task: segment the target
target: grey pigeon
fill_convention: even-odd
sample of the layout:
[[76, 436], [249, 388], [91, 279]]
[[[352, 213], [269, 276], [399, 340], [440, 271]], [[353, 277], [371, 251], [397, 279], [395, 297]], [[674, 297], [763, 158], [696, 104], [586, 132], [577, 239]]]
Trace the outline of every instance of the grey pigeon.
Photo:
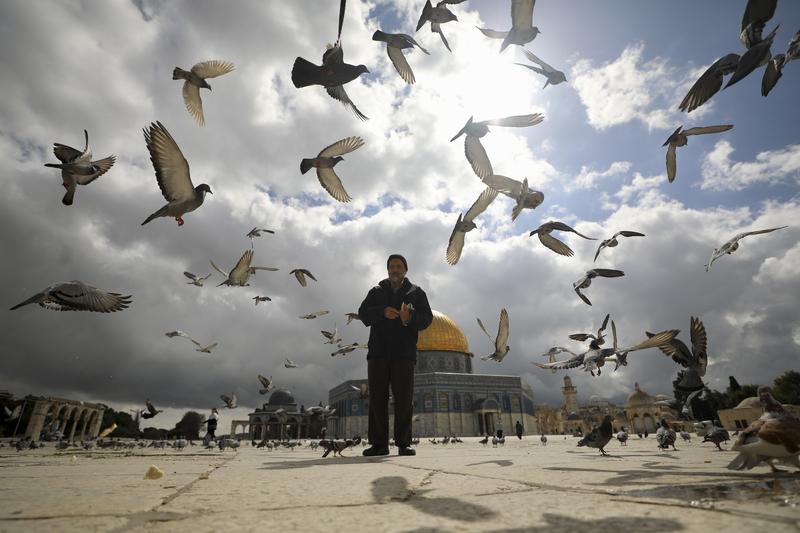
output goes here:
[[480, 357], [483, 360], [492, 360], [497, 362], [501, 362], [511, 349], [508, 345], [509, 331], [509, 317], [506, 309], [502, 309], [500, 313], [498, 332], [493, 340], [479, 318], [478, 317], [477, 321], [481, 329], [487, 336], [494, 346], [494, 352], [488, 355]]
[[237, 407], [238, 403], [237, 402], [237, 398], [234, 392], [229, 396], [224, 394], [220, 395], [220, 399], [225, 403], [225, 407], [229, 409], [233, 409]]
[[733, 128], [733, 125], [713, 125], [715, 126], [695, 127], [686, 130], [682, 130], [682, 126], [678, 127], [669, 137], [662, 146], [668, 146], [666, 157], [667, 176], [670, 183], [673, 182], [676, 176], [676, 148], [684, 146], [688, 143], [688, 136], [694, 135], [718, 133], [724, 132]]
[[279, 270], [273, 267], [255, 267], [251, 266], [254, 252], [252, 248], [245, 251], [238, 261], [234, 268], [227, 274], [222, 270], [213, 261], [210, 261], [211, 266], [218, 272], [227, 278], [227, 279], [218, 285], [239, 286], [249, 286], [249, 280], [250, 276], [255, 275], [258, 270], [273, 271]]
[[275, 231], [268, 229], [255, 227], [249, 232], [248, 232], [246, 236], [252, 240], [252, 239], [256, 237], [260, 237], [262, 232], [264, 233], [275, 234]]
[[297, 368], [297, 364], [293, 361], [287, 358], [285, 358], [284, 365], [284, 367], [288, 369], [291, 368]]
[[338, 345], [338, 349], [335, 352], [331, 353], [331, 356], [341, 355], [345, 355], [355, 350], [360, 348], [367, 349], [369, 346], [357, 343], [353, 343], [349, 345]]
[[670, 446], [677, 451], [675, 445], [677, 434], [675, 430], [671, 428], [667, 420], [662, 418], [660, 422], [660, 426], [657, 430], [656, 434], [656, 438], [659, 448], [666, 451]]
[[197, 346], [196, 351], [202, 353], [211, 354], [214, 349], [218, 346], [217, 341], [209, 345], [203, 346], [202, 344], [190, 337], [189, 338], [190, 341]]
[[327, 339], [323, 344], [337, 344], [341, 342], [341, 336], [339, 331], [337, 327], [335, 326], [332, 332], [324, 330], [321, 330], [321, 334]]
[[77, 280], [59, 283], [50, 286], [24, 301], [9, 309], [14, 310], [26, 305], [35, 303], [46, 309], [60, 311], [85, 311], [105, 313], [117, 312], [128, 308], [131, 302], [131, 295], [124, 296], [118, 293], [114, 293], [101, 290]]
[[271, 301], [271, 298], [267, 296], [256, 296], [252, 298], [255, 302], [256, 307], [260, 302], [264, 302]]
[[[671, 358], [685, 369], [675, 387], [676, 399], [678, 403], [675, 407], [680, 413], [684, 406], [689, 400], [690, 395], [705, 387], [702, 379], [706, 372], [708, 362], [707, 347], [707, 334], [703, 322], [698, 318], [690, 316], [690, 330], [691, 350], [687, 347], [685, 343], [676, 338], [658, 346], [659, 350], [665, 355]], [[649, 332], [645, 332], [650, 337], [656, 336]]]
[[190, 337], [184, 332], [179, 330], [173, 330], [175, 331], [166, 332], [165, 335], [169, 338], [173, 338], [178, 336], [188, 338]]
[[598, 247], [594, 260], [595, 261], [603, 249], [608, 247], [612, 248], [618, 246], [619, 242], [617, 238], [621, 236], [626, 237], [644, 237], [645, 235], [639, 232], [633, 231], [623, 230], [615, 233], [610, 239], [606, 239], [602, 241]]
[[259, 389], [259, 394], [263, 395], [273, 389], [272, 375], [268, 379], [264, 376], [259, 374], [258, 379], [263, 388]]
[[317, 318], [324, 315], [328, 314], [330, 312], [327, 310], [320, 310], [322, 311], [318, 311], [307, 314], [299, 317], [301, 319], [305, 319], [309, 320]]
[[708, 273], [713, 262], [727, 254], [731, 254], [739, 249], [739, 242], [742, 238], [754, 235], [769, 233], [781, 229], [787, 228], [789, 226], [781, 226], [762, 230], [757, 230], [740, 233], [738, 234], [718, 248], [715, 248], [709, 262], [706, 266], [706, 270]]
[[431, 22], [431, 31], [439, 34], [443, 43], [448, 50], [452, 52], [448, 42], [444, 34], [441, 29], [441, 25], [445, 23], [458, 20], [456, 16], [445, 6], [461, 3], [466, 0], [442, 0], [437, 3], [435, 8], [429, 0], [427, 0], [424, 6], [415, 31], [419, 31], [425, 23]]
[[61, 169], [62, 183], [67, 192], [62, 199], [63, 205], [72, 205], [77, 185], [88, 185], [111, 168], [115, 162], [115, 156], [111, 155], [100, 160], [92, 161], [92, 154], [88, 140], [88, 131], [84, 129], [85, 139], [85, 147], [83, 151], [58, 143], [54, 143], [53, 153], [61, 163], [57, 164], [47, 163], [46, 167]]
[[228, 61], [212, 60], [203, 62], [197, 63], [188, 71], [175, 67], [173, 71], [172, 79], [177, 80], [181, 79], [185, 80], [182, 89], [182, 94], [186, 108], [195, 119], [200, 126], [203, 126], [205, 121], [200, 93], [200, 88], [212, 89], [205, 79], [214, 78], [234, 71], [234, 65]]
[[777, 5], [777, 0], [748, 0], [741, 26], [740, 40], [747, 50], [740, 58], [733, 75], [726, 84], [726, 88], [738, 82], [754, 70], [769, 61], [771, 56], [770, 48], [779, 26], [775, 27], [767, 36], [763, 38], [763, 31], [766, 24], [773, 16]]
[[484, 212], [499, 193], [494, 189], [487, 187], [469, 209], [465, 215], [460, 214], [450, 237], [446, 253], [447, 262], [451, 265], [455, 265], [459, 260], [464, 246], [466, 233], [473, 230], [477, 227], [474, 220], [477, 216]]
[[761, 93], [765, 98], [775, 86], [782, 75], [782, 71], [787, 63], [800, 57], [800, 30], [792, 38], [786, 53], [776, 54], [768, 63], [762, 78]]
[[619, 277], [624, 276], [624, 272], [620, 270], [610, 269], [589, 269], [584, 275], [584, 276], [577, 281], [573, 283], [573, 288], [577, 295], [588, 305], [592, 305], [590, 301], [581, 291], [581, 289], [589, 288], [593, 279], [597, 277]]
[[309, 270], [305, 269], [294, 269], [290, 271], [290, 275], [294, 275], [299, 283], [303, 287], [307, 287], [307, 282], [306, 278], [309, 278], [315, 281], [318, 281]]
[[380, 30], [376, 30], [372, 36], [372, 40], [386, 42], [388, 56], [398, 73], [407, 84], [415, 84], [415, 78], [412, 70], [402, 51], [404, 49], [412, 48], [416, 46], [426, 54], [430, 53], [418, 43], [409, 35], [400, 33], [394, 34], [388, 34]]
[[196, 275], [188, 271], [184, 271], [184, 275], [191, 280], [191, 281], [186, 284], [191, 284], [199, 287], [203, 287], [204, 281], [211, 277], [212, 273], [202, 277]]
[[503, 39], [500, 49], [502, 53], [508, 45], [513, 44], [523, 46], [535, 39], [540, 32], [539, 28], [533, 25], [533, 13], [535, 0], [512, 0], [511, 5], [511, 12], [512, 26], [510, 30], [505, 32], [488, 29], [478, 28], [486, 37], [497, 39]]
[[539, 124], [543, 121], [543, 115], [539, 113], [526, 115], [512, 116], [478, 122], [474, 122], [471, 116], [464, 126], [449, 142], [453, 141], [465, 134], [465, 154], [476, 175], [482, 179], [492, 175], [493, 171], [491, 163], [480, 141], [489, 131], [489, 126], [512, 127], [527, 127]]
[[721, 444], [730, 440], [730, 436], [727, 430], [724, 429], [718, 421], [714, 421], [712, 428], [704, 437], [702, 443], [710, 442], [714, 444], [719, 451], [723, 451]]
[[300, 88], [312, 85], [322, 85], [330, 97], [338, 101], [350, 109], [361, 121], [369, 118], [362, 114], [350, 99], [344, 88], [344, 84], [354, 80], [364, 73], [370, 73], [365, 65], [352, 65], [343, 62], [343, 50], [339, 40], [334, 45], [328, 44], [326, 48], [321, 66], [317, 66], [301, 57], [297, 57], [293, 66], [291, 78], [295, 87]]
[[543, 87], [544, 89], [549, 85], [557, 85], [567, 81], [565, 73], [556, 69], [539, 58], [531, 52], [527, 50], [523, 50], [524, 53], [528, 60], [538, 65], [538, 67], [520, 63], [516, 63], [517, 65], [525, 67], [545, 77], [546, 81]]
[[141, 418], [148, 419], [155, 417], [159, 413], [163, 412], [163, 410], [156, 409], [152, 403], [148, 398], [146, 401], [146, 410], [142, 412]]
[[359, 315], [357, 314], [359, 313], [346, 313], [347, 320], [346, 325], [350, 324], [353, 320], [361, 320]]
[[301, 174], [304, 174], [314, 166], [319, 181], [322, 186], [335, 200], [346, 203], [352, 199], [346, 191], [340, 179], [333, 169], [343, 159], [342, 155], [352, 152], [363, 146], [365, 142], [360, 137], [355, 136], [342, 139], [328, 146], [321, 151], [316, 158], [303, 158], [300, 167]]
[[512, 210], [511, 217], [513, 222], [521, 213], [523, 209], [534, 209], [540, 205], [544, 199], [544, 195], [542, 192], [530, 189], [527, 178], [524, 178], [522, 182], [497, 174], [493, 174], [482, 179], [486, 185], [515, 200], [516, 204]]
[[679, 106], [680, 111], [685, 111], [689, 113], [702, 105], [721, 89], [724, 76], [731, 74], [735, 72], [740, 59], [738, 54], [732, 53], [724, 56], [713, 63], [698, 79], [689, 90]]
[[595, 428], [577, 443], [578, 448], [585, 446], [598, 449], [604, 456], [608, 455], [604, 450], [604, 448], [610, 441], [613, 436], [612, 419], [611, 415], [605, 415], [605, 416], [600, 426]]
[[539, 239], [545, 246], [558, 254], [570, 257], [574, 255], [573, 250], [563, 242], [555, 238], [550, 234], [554, 231], [562, 231], [571, 232], [587, 240], [596, 240], [598, 239], [588, 237], [578, 232], [563, 222], [555, 221], [551, 221], [541, 225], [536, 229], [530, 232], [529, 236], [537, 235]]
[[199, 208], [203, 203], [206, 193], [212, 193], [210, 187], [204, 183], [195, 187], [191, 180], [189, 166], [175, 140], [160, 122], [152, 123], [148, 129], [143, 130], [146, 143], [155, 172], [157, 181], [162, 194], [168, 203], [148, 217], [141, 225], [145, 225], [157, 217], [174, 217], [180, 227], [184, 224], [182, 216]]

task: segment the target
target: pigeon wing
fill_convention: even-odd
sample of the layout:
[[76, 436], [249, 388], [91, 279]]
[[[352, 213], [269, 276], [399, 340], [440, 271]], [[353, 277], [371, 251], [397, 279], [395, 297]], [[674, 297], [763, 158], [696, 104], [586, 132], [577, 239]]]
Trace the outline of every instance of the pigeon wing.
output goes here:
[[459, 217], [451, 234], [446, 252], [446, 259], [449, 265], [455, 265], [459, 261], [465, 242], [465, 232], [459, 229], [462, 221], [462, 213]]
[[472, 221], [479, 215], [484, 212], [497, 196], [499, 192], [488, 186], [479, 196], [478, 198], [468, 210], [464, 217], [464, 221]]
[[156, 409], [150, 400], [147, 400], [146, 403], [146, 407], [149, 413], [150, 412], [152, 414], [157, 414], [157, 410]]
[[202, 105], [202, 100], [200, 96], [199, 87], [191, 82], [187, 81], [183, 83], [182, 94], [184, 100], [185, 106], [188, 111], [195, 119], [200, 126], [204, 126], [205, 120]]
[[644, 234], [639, 232], [633, 231], [623, 230], [616, 233], [615, 232], [614, 238], [621, 236], [628, 237], [632, 237], [636, 236], [643, 237], [646, 235]]
[[210, 260], [210, 263], [213, 268], [219, 273], [223, 275], [224, 277], [228, 278], [228, 273], [225, 272], [216, 265], [213, 261], [214, 260]]
[[235, 68], [231, 62], [218, 60], [212, 60], [204, 62], [198, 63], [191, 68], [191, 72], [202, 78], [213, 78], [232, 72]]
[[[672, 340], [664, 344], [658, 345], [658, 347], [664, 355], [670, 357], [679, 364], [684, 367], [690, 366], [692, 359], [691, 353], [686, 345], [680, 340], [674, 337]], [[647, 337], [653, 337], [654, 333], [646, 332]]]
[[114, 165], [116, 159], [114, 155], [96, 161], [92, 161], [93, 173], [89, 175], [76, 175], [76, 180], [79, 185], [87, 185], [105, 173]]
[[655, 334], [651, 336], [646, 340], [632, 347], [620, 350], [622, 352], [629, 352], [651, 348], [658, 347], [670, 342], [676, 337], [680, 330], [667, 330]]
[[[741, 24], [741, 34], [740, 39], [743, 45], [747, 48], [761, 40], [761, 31], [766, 23], [773, 17], [777, 4], [777, 0], [748, 0]], [[745, 30], [752, 25], [756, 27], [755, 39], [752, 43], [746, 36]]]
[[415, 84], [415, 77], [411, 68], [407, 61], [407, 60], [401, 49], [394, 46], [388, 45], [387, 48], [387, 54], [395, 68], [401, 77], [407, 84]]
[[319, 153], [318, 157], [323, 158], [330, 158], [346, 154], [356, 150], [364, 145], [364, 141], [359, 137], [355, 136], [353, 137], [348, 137], [340, 140], [326, 147]]
[[555, 370], [576, 368], [582, 365], [584, 361], [585, 354], [578, 354], [566, 360], [544, 363], [535, 363], [538, 367], [546, 369], [555, 369]]
[[54, 143], [54, 147], [53, 152], [57, 159], [58, 159], [63, 163], [69, 163], [73, 162], [79, 158], [83, 153], [83, 152], [69, 146], [58, 143]]
[[151, 123], [149, 130], [145, 130], [145, 140], [155, 171], [158, 184], [165, 199], [169, 202], [189, 199], [194, 197], [194, 187], [190, 177], [189, 166], [175, 140], [160, 122]]
[[348, 108], [362, 121], [368, 120], [368, 117], [361, 112], [350, 99], [342, 85], [337, 85], [339, 86], [326, 87], [326, 91], [329, 95], [329, 96], [338, 101]]
[[595, 255], [594, 259], [595, 263], [597, 259], [599, 255], [599, 254], [606, 246], [604, 241], [599, 245]]
[[242, 278], [246, 277], [249, 273], [250, 266], [253, 256], [253, 250], [249, 249], [244, 252], [235, 266], [230, 273], [229, 277], [233, 279]]
[[767, 233], [788, 227], [789, 226], [783, 226], [761, 230], [756, 230], [748, 232], [744, 232], [736, 235], [735, 240], [739, 240], [743, 238], [748, 236], [762, 234]]
[[492, 339], [491, 335], [490, 335], [480, 319], [481, 318], [477, 318], [477, 322], [481, 329], [491, 341]]
[[576, 287], [577, 288], [574, 288], [575, 293], [588, 305], [592, 305], [589, 299]]
[[77, 281], [61, 284], [50, 293], [50, 298], [66, 310], [87, 311], [107, 313], [119, 311], [127, 308], [130, 303], [130, 296], [123, 296], [117, 293], [112, 293], [104, 291]]
[[[554, 68], [542, 60], [537, 56], [528, 50], [527, 49], [523, 49], [524, 54], [528, 60], [539, 65], [547, 72], [555, 72]], [[546, 72], [542, 72], [543, 74]]]
[[444, 34], [441, 29], [440, 24], [438, 23], [431, 22], [431, 31], [439, 34], [442, 41], [445, 46], [448, 50], [448, 51], [452, 52], [449, 44]]
[[491, 29], [477, 28], [487, 37], [497, 39], [503, 39], [507, 36], [509, 32], [493, 30]]
[[502, 175], [492, 174], [481, 179], [488, 186], [503, 194], [515, 199], [520, 195], [522, 187], [522, 183], [516, 180]]
[[548, 248], [560, 255], [571, 257], [575, 254], [570, 247], [558, 239], [547, 233], [538, 233], [539, 240]]
[[692, 346], [692, 353], [697, 363], [702, 371], [701, 375], [704, 375], [707, 363], [707, 334], [703, 323], [699, 318], [691, 317], [690, 324], [690, 335]]
[[301, 286], [306, 287], [307, 285], [304, 272], [302, 269], [296, 269], [292, 271], [291, 270], [290, 274], [294, 274]]
[[495, 343], [495, 348], [498, 353], [504, 353], [508, 345], [509, 333], [509, 317], [506, 309], [502, 309], [500, 315], [498, 333]]
[[345, 203], [350, 202], [352, 199], [345, 189], [340, 179], [333, 169], [334, 168], [317, 168], [316, 172], [318, 180], [324, 189], [337, 201]]
[[591, 279], [598, 276], [603, 277], [619, 277], [624, 276], [624, 272], [619, 270], [611, 269], [592, 269], [586, 272]]
[[720, 133], [732, 129], [734, 125], [712, 125], [714, 126], [696, 127], [690, 128], [683, 131], [683, 134], [688, 135], [686, 136], [693, 135]]
[[535, 0], [512, 0], [511, 11], [512, 25], [513, 29], [520, 30], [531, 30], [533, 26], [533, 9], [534, 11]]
[[679, 106], [679, 110], [690, 112], [703, 104], [719, 91], [722, 86], [723, 76], [735, 71], [740, 58], [739, 54], [728, 54], [715, 62], [706, 70], [689, 90]]
[[512, 116], [484, 121], [483, 123], [490, 126], [513, 127], [526, 127], [536, 125], [542, 122], [544, 117], [539, 112], [534, 114]]
[[670, 143], [666, 154], [666, 165], [668, 181], [673, 182], [676, 176], [676, 145]]
[[484, 179], [493, 175], [493, 171], [492, 166], [487, 154], [478, 137], [471, 135], [466, 135], [465, 140], [465, 154], [468, 161], [471, 165], [474, 172], [479, 178]]

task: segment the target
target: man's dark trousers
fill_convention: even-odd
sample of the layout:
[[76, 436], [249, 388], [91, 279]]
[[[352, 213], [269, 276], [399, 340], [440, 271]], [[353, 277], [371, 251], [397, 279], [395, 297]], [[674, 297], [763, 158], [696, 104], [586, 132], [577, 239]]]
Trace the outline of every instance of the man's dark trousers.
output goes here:
[[369, 402], [368, 436], [371, 446], [384, 447], [388, 446], [388, 424], [389, 418], [388, 409], [389, 391], [390, 385], [394, 401], [394, 436], [395, 444], [399, 447], [410, 446], [412, 437], [413, 392], [414, 386], [414, 361], [408, 359], [370, 358], [368, 362]]

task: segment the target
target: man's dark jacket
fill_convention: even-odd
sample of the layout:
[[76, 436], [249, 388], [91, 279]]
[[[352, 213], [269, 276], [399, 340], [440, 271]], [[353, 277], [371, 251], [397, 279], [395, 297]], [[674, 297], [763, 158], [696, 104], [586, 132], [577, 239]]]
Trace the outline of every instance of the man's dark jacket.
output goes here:
[[[406, 278], [397, 292], [392, 291], [390, 279], [385, 279], [370, 290], [360, 307], [358, 313], [362, 322], [371, 329], [369, 338], [367, 359], [379, 358], [406, 359], [416, 362], [416, 346], [419, 332], [427, 328], [432, 322], [432, 312], [425, 292]], [[384, 309], [389, 306], [400, 310], [402, 303], [413, 305], [413, 309], [408, 325], [404, 327], [400, 319], [388, 320], [384, 315]]]

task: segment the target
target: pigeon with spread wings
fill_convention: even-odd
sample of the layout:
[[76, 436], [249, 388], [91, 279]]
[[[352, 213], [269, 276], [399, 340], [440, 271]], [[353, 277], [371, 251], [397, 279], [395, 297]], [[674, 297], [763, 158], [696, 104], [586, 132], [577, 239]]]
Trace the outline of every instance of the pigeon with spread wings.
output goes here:
[[355, 151], [364, 145], [364, 141], [360, 137], [354, 136], [340, 140], [323, 149], [316, 158], [303, 158], [300, 167], [301, 175], [309, 171], [312, 167], [316, 169], [318, 179], [323, 188], [336, 200], [340, 202], [348, 202], [352, 199], [346, 191], [340, 179], [333, 169], [343, 159], [342, 155]]
[[425, 23], [431, 22], [431, 31], [439, 34], [443, 43], [448, 50], [452, 52], [448, 42], [444, 34], [441, 29], [441, 25], [445, 23], [458, 20], [456, 15], [449, 10], [446, 6], [449, 4], [459, 4], [466, 0], [442, 0], [437, 3], [435, 7], [431, 4], [430, 0], [426, 0], [424, 7], [415, 30], [418, 32]]
[[608, 247], [611, 248], [618, 246], [619, 242], [617, 238], [621, 236], [626, 237], [642, 237], [646, 236], [642, 233], [634, 231], [623, 230], [615, 233], [610, 239], [606, 239], [601, 242], [597, 250], [593, 261], [596, 261], [600, 253], [603, 249]]
[[481, 329], [487, 336], [494, 346], [494, 352], [488, 355], [480, 357], [483, 360], [493, 360], [500, 363], [511, 349], [508, 345], [509, 331], [509, 317], [506, 309], [502, 309], [500, 313], [498, 332], [494, 340], [493, 340], [481, 321], [479, 317], [477, 321]]
[[219, 273], [227, 278], [217, 286], [225, 285], [232, 286], [249, 286], [249, 280], [250, 276], [255, 275], [258, 270], [273, 271], [279, 270], [273, 267], [250, 266], [255, 252], [252, 248], [245, 251], [231, 271], [227, 274], [214, 263], [212, 259], [210, 262], [211, 266]]
[[417, 47], [424, 53], [429, 55], [428, 51], [409, 35], [400, 33], [394, 34], [388, 34], [380, 30], [376, 30], [372, 36], [372, 40], [386, 42], [388, 56], [401, 78], [408, 84], [414, 84], [416, 80], [413, 72], [402, 50]]
[[460, 214], [450, 237], [446, 253], [447, 262], [451, 265], [455, 265], [459, 260], [464, 246], [466, 233], [473, 230], [477, 227], [474, 220], [477, 216], [484, 212], [496, 197], [498, 193], [495, 189], [487, 187], [469, 209], [465, 215]]
[[686, 146], [688, 142], [688, 136], [695, 135], [719, 133], [727, 131], [733, 128], [733, 125], [713, 125], [715, 126], [695, 127], [686, 130], [682, 130], [682, 126], [678, 127], [663, 144], [662, 146], [668, 146], [666, 157], [666, 161], [667, 175], [669, 182], [673, 182], [676, 176], [676, 148]]
[[567, 81], [565, 73], [556, 69], [542, 60], [534, 54], [527, 50], [523, 50], [524, 55], [526, 56], [528, 60], [539, 66], [534, 66], [521, 63], [515, 63], [518, 65], [527, 68], [536, 73], [543, 75], [546, 79], [543, 89], [550, 85], [557, 85]]
[[789, 47], [785, 53], [776, 54], [768, 63], [762, 78], [761, 93], [765, 98], [775, 86], [783, 74], [783, 68], [791, 61], [800, 58], [800, 30], [793, 37], [789, 43]]
[[511, 218], [513, 222], [524, 209], [534, 209], [540, 205], [544, 200], [544, 196], [542, 192], [530, 189], [528, 185], [528, 179], [524, 178], [522, 182], [501, 175], [493, 174], [482, 179], [486, 185], [515, 200], [516, 204], [512, 209]]
[[53, 153], [60, 162], [59, 164], [48, 163], [43, 166], [61, 169], [62, 184], [67, 191], [62, 199], [63, 205], [72, 205], [77, 185], [88, 185], [108, 171], [114, 164], [116, 159], [114, 155], [109, 156], [100, 160], [92, 161], [92, 154], [88, 140], [88, 131], [84, 129], [85, 139], [85, 147], [82, 152], [69, 146], [58, 143], [54, 143]]
[[739, 249], [739, 240], [749, 236], [768, 233], [789, 227], [787, 226], [782, 226], [761, 230], [757, 230], [740, 233], [735, 236], [718, 248], [715, 248], [712, 254], [709, 262], [705, 268], [708, 273], [713, 262], [727, 254], [731, 254]]
[[554, 231], [560, 231], [571, 232], [587, 240], [596, 240], [598, 239], [588, 237], [575, 230], [563, 222], [555, 221], [551, 221], [541, 225], [536, 229], [530, 232], [529, 236], [536, 234], [541, 242], [548, 248], [560, 255], [571, 257], [575, 254], [572, 249], [563, 242], [557, 239], [550, 234]]
[[187, 271], [184, 271], [184, 275], [191, 280], [186, 284], [191, 284], [199, 287], [203, 287], [204, 281], [211, 277], [214, 274], [212, 273], [202, 277]]
[[212, 90], [211, 86], [207, 83], [206, 79], [218, 77], [234, 71], [234, 66], [231, 62], [218, 60], [210, 60], [196, 64], [188, 71], [184, 70], [178, 67], [174, 67], [172, 78], [174, 80], [185, 79], [182, 89], [182, 93], [185, 105], [188, 111], [195, 119], [200, 126], [204, 126], [205, 120], [203, 110], [202, 100], [200, 94], [200, 88], [204, 88]]
[[309, 270], [300, 268], [302, 269], [294, 269], [290, 271], [290, 275], [294, 275], [298, 282], [303, 288], [307, 286], [307, 277], [317, 282], [317, 280], [314, 276]]
[[502, 52], [511, 44], [522, 46], [534, 40], [540, 32], [539, 28], [533, 25], [533, 13], [535, 4], [535, 0], [512, 0], [511, 5], [511, 12], [512, 26], [510, 30], [505, 32], [482, 28], [478, 28], [486, 37], [503, 40], [499, 51]]
[[605, 277], [607, 278], [624, 276], [624, 272], [620, 270], [610, 269], [590, 269], [578, 280], [573, 283], [573, 288], [577, 295], [588, 305], [592, 305], [590, 301], [580, 290], [587, 288], [591, 285], [593, 279], [597, 277]]
[[124, 296], [120, 294], [101, 290], [77, 280], [59, 283], [50, 286], [24, 301], [14, 306], [9, 310], [14, 310], [26, 305], [35, 303], [46, 309], [60, 311], [85, 311], [105, 313], [117, 312], [128, 308], [131, 302], [131, 295]]

